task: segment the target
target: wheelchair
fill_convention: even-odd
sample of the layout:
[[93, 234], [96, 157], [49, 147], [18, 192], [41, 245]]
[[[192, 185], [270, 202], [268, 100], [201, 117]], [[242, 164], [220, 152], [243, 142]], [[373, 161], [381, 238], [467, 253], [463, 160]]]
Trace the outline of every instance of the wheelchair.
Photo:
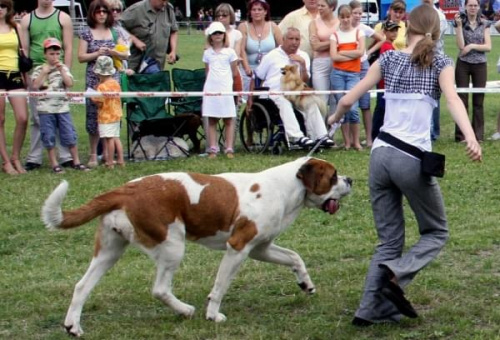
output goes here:
[[[275, 103], [269, 98], [262, 98], [254, 95], [252, 107], [249, 113], [244, 111], [241, 115], [239, 124], [240, 140], [242, 145], [247, 152], [259, 154], [269, 151], [275, 155], [279, 155], [283, 153], [285, 149], [290, 150], [304, 150], [304, 148], [290, 143], [286, 135], [284, 127], [279, 114], [279, 110]], [[294, 109], [295, 114], [302, 132], [306, 134], [304, 119], [303, 115], [298, 111]], [[270, 89], [265, 87], [258, 87], [254, 91], [266, 91]]]

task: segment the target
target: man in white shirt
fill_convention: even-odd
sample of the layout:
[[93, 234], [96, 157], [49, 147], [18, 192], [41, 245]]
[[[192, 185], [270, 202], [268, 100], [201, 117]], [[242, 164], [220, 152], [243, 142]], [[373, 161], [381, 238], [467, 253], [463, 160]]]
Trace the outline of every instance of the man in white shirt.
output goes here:
[[287, 28], [291, 27], [295, 27], [300, 31], [301, 39], [300, 49], [308, 54], [311, 59], [313, 55], [312, 48], [310, 44], [309, 37], [309, 25], [311, 21], [315, 19], [318, 14], [317, 0], [303, 0], [304, 6], [298, 9], [287, 14], [278, 25], [283, 34], [286, 32]]
[[[303, 81], [307, 83], [309, 79], [310, 59], [307, 53], [299, 49], [301, 39], [300, 32], [297, 28], [291, 27], [284, 32], [282, 45], [274, 49], [264, 56], [261, 62], [255, 71], [256, 76], [264, 81], [264, 86], [269, 87], [270, 91], [277, 91], [281, 90], [281, 68], [287, 65], [296, 64], [299, 68], [300, 75]], [[294, 112], [291, 102], [286, 99], [283, 95], [273, 95], [269, 97], [276, 104], [288, 138], [292, 143], [304, 147], [312, 147], [315, 143], [302, 132]], [[326, 127], [318, 106], [315, 103], [302, 112], [304, 117], [307, 134], [314, 139], [319, 140], [327, 134]], [[322, 142], [322, 146], [327, 147], [331, 147], [335, 144], [331, 139], [327, 139]], [[247, 105], [251, 106], [251, 99]]]

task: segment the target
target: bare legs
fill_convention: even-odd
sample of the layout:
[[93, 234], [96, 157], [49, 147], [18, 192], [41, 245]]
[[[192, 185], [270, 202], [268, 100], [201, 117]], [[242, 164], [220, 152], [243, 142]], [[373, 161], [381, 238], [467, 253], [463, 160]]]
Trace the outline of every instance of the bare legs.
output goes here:
[[0, 155], [3, 161], [3, 172], [13, 175], [27, 172], [22, 166], [20, 160], [20, 154], [25, 137], [27, 128], [27, 102], [25, 97], [13, 97], [9, 96], [9, 101], [11, 104], [16, 122], [13, 137], [12, 156], [9, 158], [6, 145], [5, 126], [5, 115], [6, 103], [5, 98], [0, 98]]

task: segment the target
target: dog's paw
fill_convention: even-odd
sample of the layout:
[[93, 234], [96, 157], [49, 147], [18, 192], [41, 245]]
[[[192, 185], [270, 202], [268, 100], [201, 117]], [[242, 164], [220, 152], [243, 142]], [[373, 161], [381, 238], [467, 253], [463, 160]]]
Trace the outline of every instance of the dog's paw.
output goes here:
[[297, 283], [301, 289], [308, 294], [312, 294], [316, 293], [316, 288], [312, 285], [308, 285], [308, 284], [304, 282]]
[[64, 326], [68, 334], [75, 337], [80, 337], [83, 335], [83, 331], [80, 325], [67, 325], [65, 324]]
[[184, 317], [188, 318], [192, 318], [194, 315], [196, 308], [193, 306], [185, 304], [182, 309], [178, 311], [178, 314], [182, 315]]
[[223, 314], [218, 312], [216, 316], [211, 316], [207, 314], [206, 319], [210, 321], [213, 321], [217, 323], [223, 322], [227, 320], [227, 317]]

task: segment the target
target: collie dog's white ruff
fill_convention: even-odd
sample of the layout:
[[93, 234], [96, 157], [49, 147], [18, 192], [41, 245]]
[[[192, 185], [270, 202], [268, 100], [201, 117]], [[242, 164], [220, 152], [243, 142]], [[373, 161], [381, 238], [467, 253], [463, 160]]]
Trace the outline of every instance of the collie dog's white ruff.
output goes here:
[[192, 173], [164, 173], [140, 178], [99, 196], [75, 210], [63, 211], [62, 204], [68, 189], [68, 184], [65, 180], [50, 194], [42, 209], [42, 219], [48, 229], [67, 229], [79, 226], [99, 216], [100, 224], [96, 233], [94, 256], [86, 273], [76, 286], [64, 324], [69, 334], [77, 336], [83, 335], [80, 320], [83, 306], [91, 291], [102, 277], [117, 261], [130, 243], [135, 244], [156, 262], [157, 271], [152, 294], [172, 308], [176, 313], [189, 317], [194, 314], [195, 308], [177, 299], [172, 292], [172, 278], [184, 254], [186, 239], [202, 244], [212, 249], [225, 250], [213, 288], [209, 295], [206, 318], [219, 323], [227, 318], [219, 312], [221, 301], [240, 266], [247, 257], [262, 261], [289, 266], [296, 275], [299, 286], [308, 293], [314, 293], [315, 289], [301, 257], [293, 251], [274, 245], [273, 240], [295, 220], [303, 207], [315, 207], [332, 214], [339, 209], [339, 200], [350, 192], [352, 182], [350, 178], [338, 175], [334, 166], [326, 161], [306, 157], [257, 173], [228, 173], [217, 175], [208, 175]]

